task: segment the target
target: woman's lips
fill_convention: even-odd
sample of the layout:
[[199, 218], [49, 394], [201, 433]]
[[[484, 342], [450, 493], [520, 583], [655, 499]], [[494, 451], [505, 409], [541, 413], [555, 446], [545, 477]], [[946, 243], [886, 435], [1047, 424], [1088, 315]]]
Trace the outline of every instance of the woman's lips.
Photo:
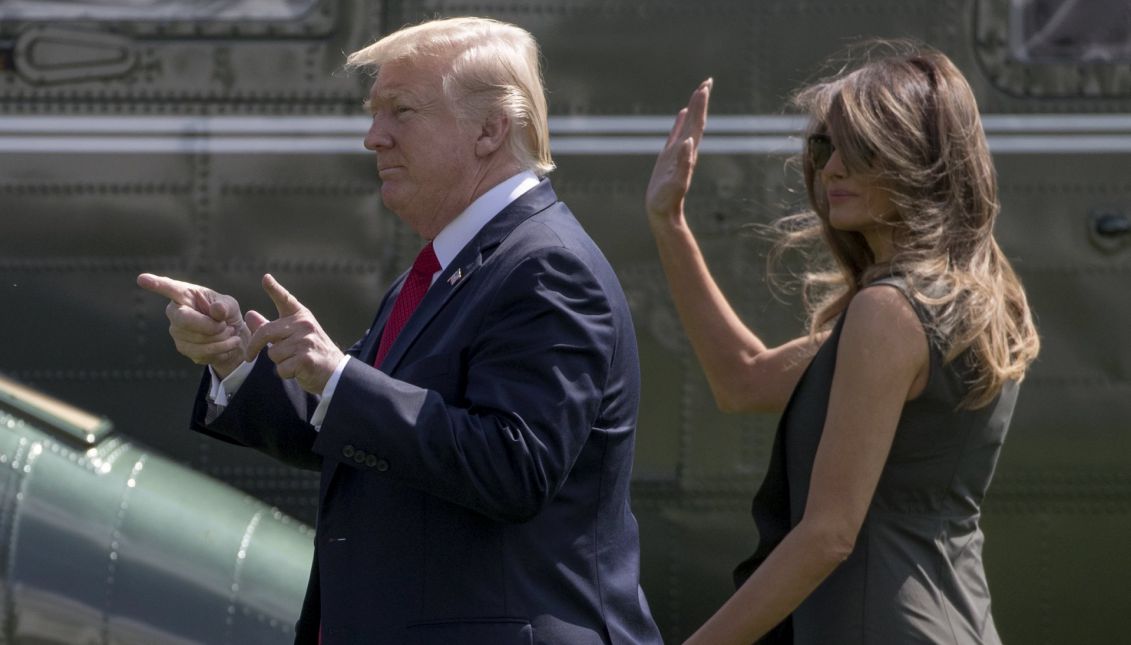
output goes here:
[[857, 194], [846, 190], [829, 190], [826, 195], [829, 203], [834, 203], [843, 201], [857, 197]]

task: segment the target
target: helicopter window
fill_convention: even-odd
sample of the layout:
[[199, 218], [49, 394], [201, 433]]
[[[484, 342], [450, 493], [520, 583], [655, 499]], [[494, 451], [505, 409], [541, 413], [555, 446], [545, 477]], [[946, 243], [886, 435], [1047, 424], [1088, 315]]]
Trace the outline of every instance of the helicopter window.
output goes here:
[[1016, 58], [1025, 62], [1073, 62], [1096, 63], [1131, 62], [1131, 4], [1124, 0], [1011, 0], [1011, 42]]
[[317, 0], [6, 0], [0, 3], [0, 19], [25, 21], [40, 20], [144, 21], [259, 21], [292, 20], [300, 17], [312, 7]]

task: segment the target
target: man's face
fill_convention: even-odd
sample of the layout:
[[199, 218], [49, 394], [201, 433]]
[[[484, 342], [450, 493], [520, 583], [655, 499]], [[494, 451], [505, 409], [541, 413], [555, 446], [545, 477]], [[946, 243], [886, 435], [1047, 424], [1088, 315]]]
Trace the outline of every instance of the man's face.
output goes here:
[[381, 66], [367, 103], [373, 120], [365, 139], [365, 147], [376, 152], [383, 204], [427, 240], [431, 239], [472, 201], [474, 189], [482, 169], [475, 147], [477, 130], [466, 123], [462, 127], [443, 92], [441, 75], [446, 64], [432, 59], [392, 61]]

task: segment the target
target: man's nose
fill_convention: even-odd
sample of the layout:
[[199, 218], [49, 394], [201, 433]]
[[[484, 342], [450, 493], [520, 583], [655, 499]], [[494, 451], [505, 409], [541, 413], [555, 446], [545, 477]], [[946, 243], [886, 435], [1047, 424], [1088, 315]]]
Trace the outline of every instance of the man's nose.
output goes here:
[[366, 149], [373, 151], [389, 148], [393, 143], [387, 132], [381, 125], [378, 118], [375, 116], [372, 121], [369, 129], [364, 139], [364, 145]]

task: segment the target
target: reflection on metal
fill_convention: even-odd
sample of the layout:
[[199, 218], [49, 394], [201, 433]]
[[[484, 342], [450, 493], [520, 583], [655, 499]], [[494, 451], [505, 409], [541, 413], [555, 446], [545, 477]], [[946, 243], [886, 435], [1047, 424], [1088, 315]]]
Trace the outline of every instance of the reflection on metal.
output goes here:
[[73, 440], [83, 447], [91, 446], [103, 440], [112, 430], [112, 423], [103, 417], [98, 417], [56, 399], [44, 395], [17, 382], [0, 375], [0, 406], [15, 410], [22, 414], [29, 415], [40, 425], [53, 428], [63, 435], [62, 438]]
[[1065, 62], [1131, 62], [1131, 5], [1125, 0], [1011, 0], [1011, 49], [1020, 61]]
[[1125, 98], [1131, 95], [1131, 7], [1126, 0], [969, 0], [974, 5], [973, 42], [978, 61], [995, 87], [1015, 97], [1063, 98]]
[[31, 84], [47, 84], [93, 80], [125, 76], [135, 66], [136, 58], [131, 41], [124, 37], [98, 32], [73, 30], [50, 27], [32, 27], [23, 31], [16, 40], [14, 55], [16, 71]]
[[[109, 423], [12, 381], [0, 377], [0, 587], [4, 604], [0, 613], [0, 641], [12, 643], [64, 644], [85, 643], [157, 643], [262, 644], [291, 642], [312, 552], [310, 529], [258, 501], [109, 433]], [[83, 447], [76, 446], [75, 428], [90, 430]]]

